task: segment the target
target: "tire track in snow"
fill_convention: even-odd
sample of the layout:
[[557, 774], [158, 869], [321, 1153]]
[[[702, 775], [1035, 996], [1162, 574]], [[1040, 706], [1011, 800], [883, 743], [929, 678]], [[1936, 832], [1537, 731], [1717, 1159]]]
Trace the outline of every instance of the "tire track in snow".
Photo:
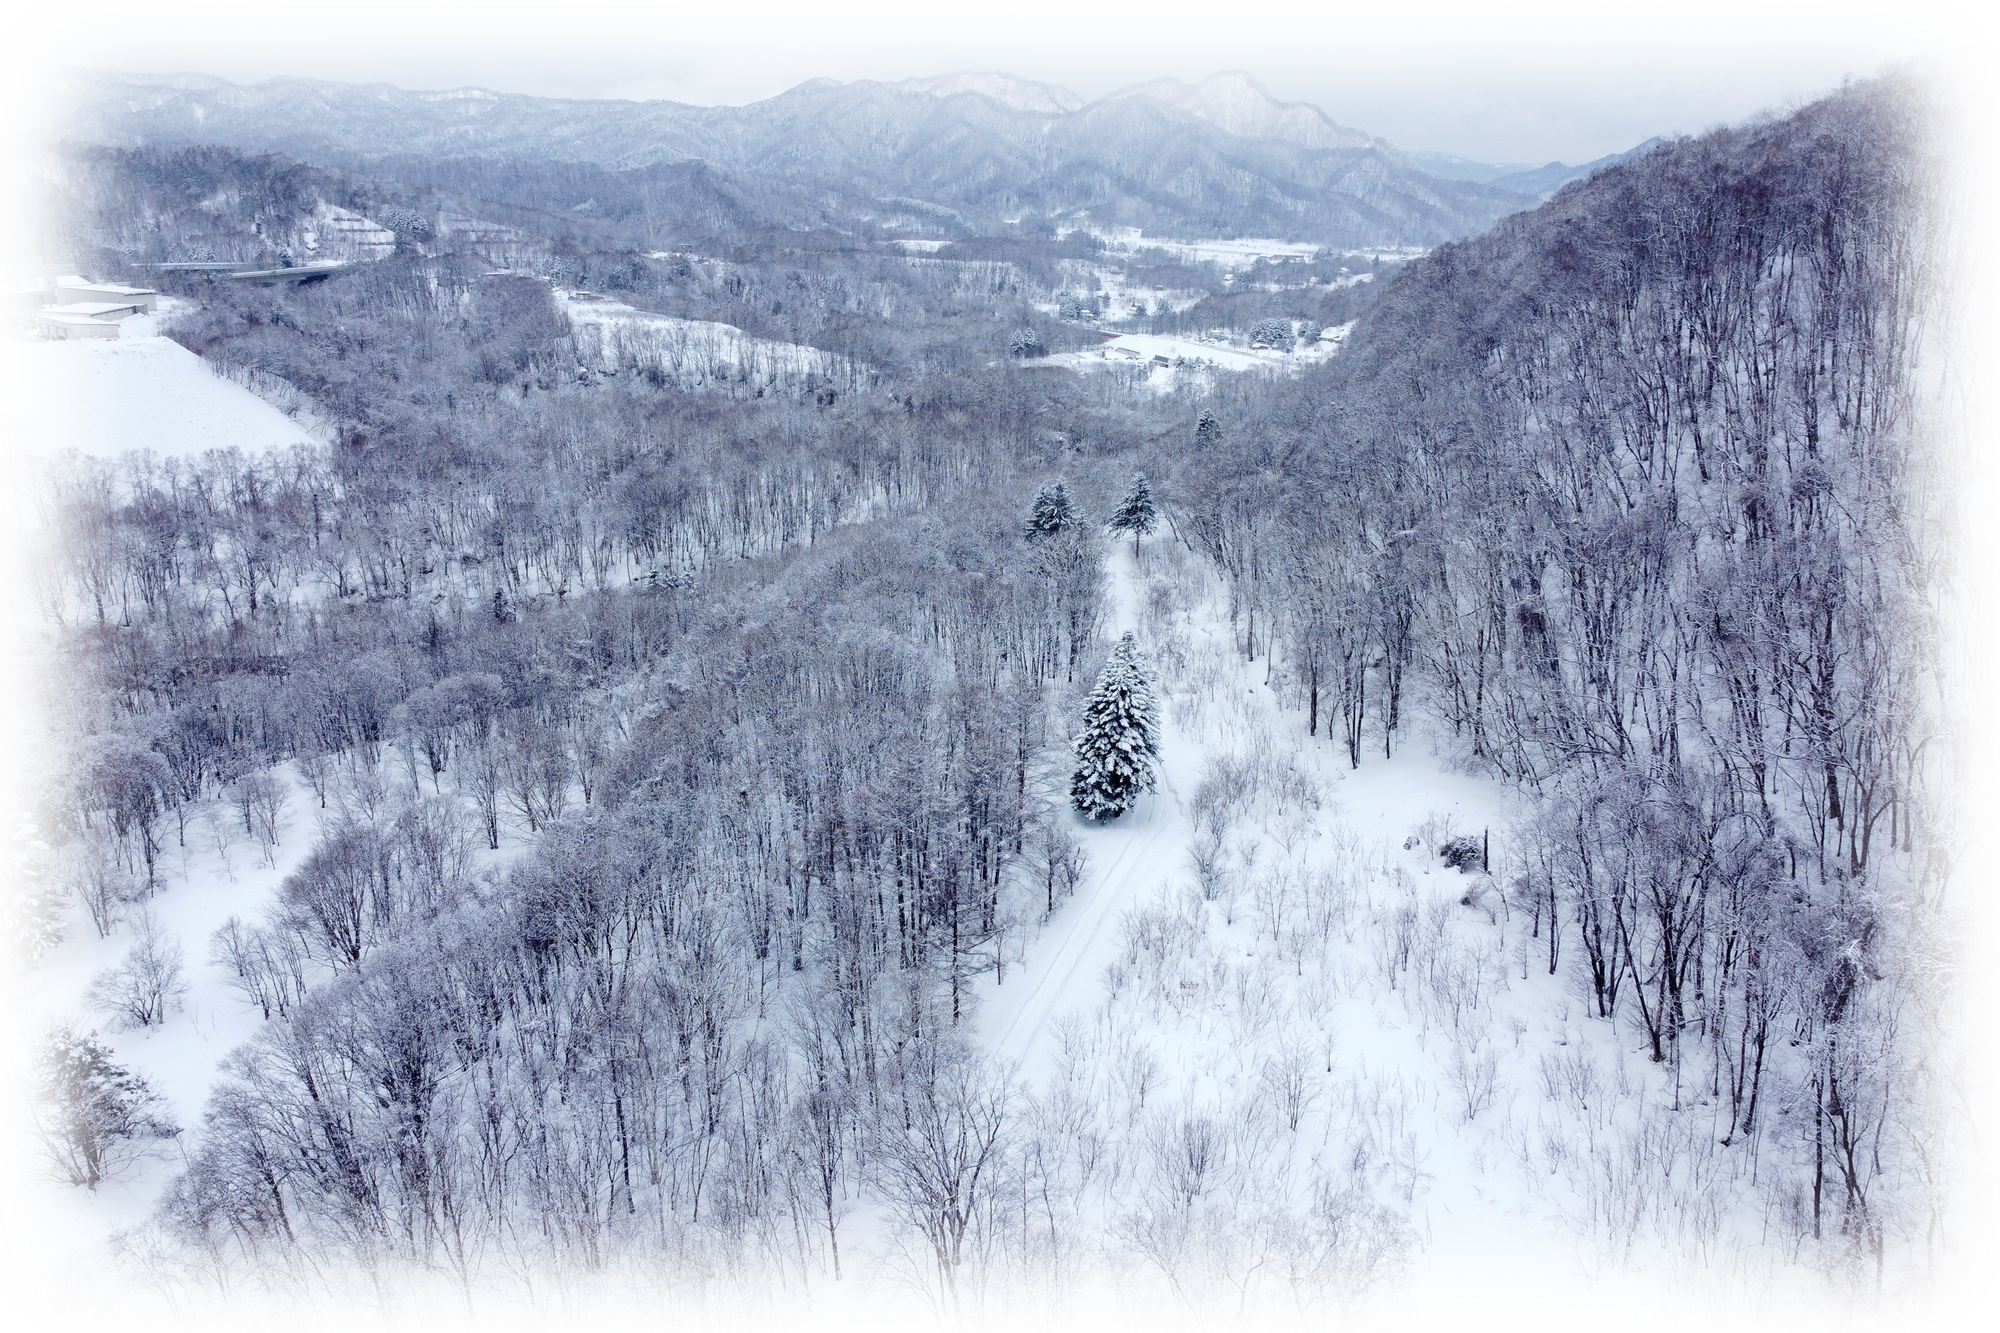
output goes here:
[[[1155, 809], [1152, 829], [1125, 838], [1123, 847], [1093, 887], [1088, 904], [1067, 933], [1044, 972], [993, 1045], [994, 1054], [1005, 1064], [1024, 1062], [1060, 1001], [1078, 998], [1078, 973], [1100, 939], [1115, 907], [1131, 901], [1148, 868], [1158, 860], [1162, 844], [1172, 845], [1176, 841], [1168, 836], [1178, 828], [1178, 821]], [[1178, 795], [1169, 784], [1163, 784], [1177, 814], [1179, 804]]]

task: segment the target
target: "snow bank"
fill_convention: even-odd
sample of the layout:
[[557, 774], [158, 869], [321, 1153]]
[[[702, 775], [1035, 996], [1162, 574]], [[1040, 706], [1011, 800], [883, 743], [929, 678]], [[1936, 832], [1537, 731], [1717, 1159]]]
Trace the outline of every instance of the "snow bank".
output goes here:
[[34, 454], [46, 457], [71, 449], [97, 456], [112, 456], [144, 448], [163, 456], [188, 456], [223, 447], [255, 451], [313, 442], [308, 430], [244, 388], [217, 375], [202, 359], [173, 341], [150, 333], [151, 318], [127, 320], [117, 341], [24, 342], [5, 345], [10, 372], [32, 398], [17, 440]]

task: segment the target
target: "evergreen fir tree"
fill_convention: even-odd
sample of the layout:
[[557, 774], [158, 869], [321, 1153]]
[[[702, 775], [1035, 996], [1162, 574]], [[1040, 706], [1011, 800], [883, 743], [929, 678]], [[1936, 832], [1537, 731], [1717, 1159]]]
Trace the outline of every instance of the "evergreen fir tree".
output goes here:
[[1095, 820], [1113, 819], [1126, 812], [1141, 792], [1153, 789], [1160, 725], [1154, 692], [1142, 669], [1133, 635], [1127, 632], [1115, 648], [1086, 705], [1082, 729], [1072, 745], [1078, 761], [1071, 785], [1071, 801], [1080, 812]]
[[120, 1141], [166, 1130], [152, 1115], [152, 1094], [135, 1074], [112, 1063], [112, 1055], [93, 1033], [80, 1033], [65, 1023], [57, 1023], [28, 1046], [28, 1077], [24, 1088], [35, 1146], [59, 1179], [97, 1189], [113, 1149]]
[[1110, 520], [1110, 527], [1115, 531], [1133, 533], [1136, 555], [1138, 551], [1140, 538], [1154, 530], [1157, 524], [1157, 511], [1147, 477], [1142, 473], [1136, 477], [1130, 490]]
[[42, 879], [42, 863], [48, 859], [48, 843], [39, 840], [40, 830], [11, 794], [0, 790], [0, 949], [15, 963], [32, 967], [62, 941], [62, 894]]
[[1195, 443], [1197, 447], [1205, 448], [1218, 443], [1222, 435], [1220, 424], [1212, 412], [1204, 410], [1199, 418], [1195, 432]]
[[1038, 492], [1024, 530], [1025, 537], [1030, 541], [1060, 533], [1080, 524], [1083, 516], [1075, 505], [1062, 481], [1058, 481], [1051, 486], [1045, 486]]

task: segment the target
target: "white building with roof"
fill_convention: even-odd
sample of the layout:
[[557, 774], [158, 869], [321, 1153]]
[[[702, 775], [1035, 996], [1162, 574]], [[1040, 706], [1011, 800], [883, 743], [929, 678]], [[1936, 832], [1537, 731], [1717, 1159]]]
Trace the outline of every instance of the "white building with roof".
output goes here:
[[72, 275], [57, 279], [53, 294], [56, 301], [63, 303], [88, 302], [128, 302], [137, 307], [137, 313], [154, 313], [159, 293], [154, 289], [134, 287], [121, 284], [97, 282]]
[[120, 327], [118, 323], [82, 314], [64, 313], [54, 307], [37, 312], [34, 318], [37, 333], [45, 339], [55, 341], [90, 339], [117, 339], [120, 335]]

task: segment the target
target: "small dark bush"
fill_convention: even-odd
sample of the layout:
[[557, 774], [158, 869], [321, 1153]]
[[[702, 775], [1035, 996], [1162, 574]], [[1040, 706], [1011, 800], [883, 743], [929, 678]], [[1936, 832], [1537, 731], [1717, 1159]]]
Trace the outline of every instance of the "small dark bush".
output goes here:
[[1481, 867], [1484, 859], [1482, 839], [1470, 836], [1463, 836], [1446, 841], [1439, 849], [1439, 855], [1450, 868], [1464, 871]]

